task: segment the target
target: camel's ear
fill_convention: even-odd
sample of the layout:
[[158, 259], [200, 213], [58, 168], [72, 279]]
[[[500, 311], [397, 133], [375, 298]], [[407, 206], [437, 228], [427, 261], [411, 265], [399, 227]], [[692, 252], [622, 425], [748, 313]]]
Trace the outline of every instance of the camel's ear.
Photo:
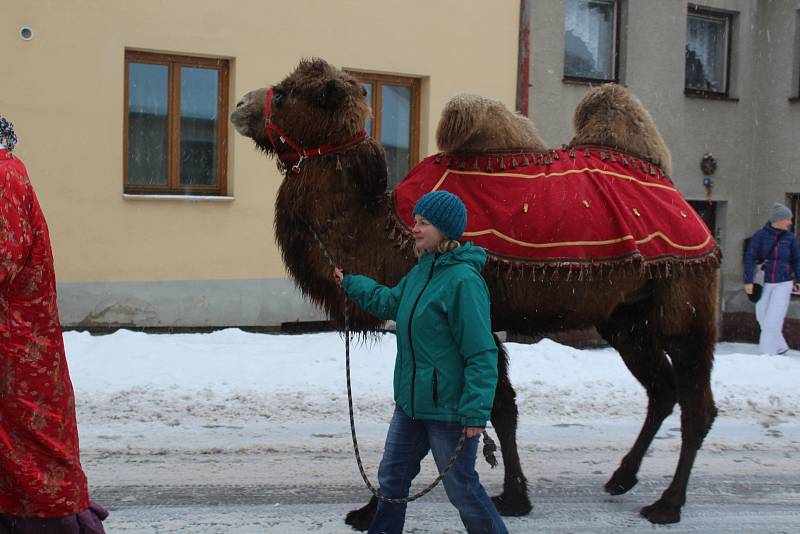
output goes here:
[[371, 204], [380, 200], [386, 192], [388, 173], [384, 150], [381, 145], [372, 139], [363, 142], [354, 150], [355, 154], [347, 160], [347, 163], [343, 165], [343, 174], [346, 181], [355, 184], [363, 194], [364, 203]]
[[344, 99], [346, 92], [344, 85], [339, 80], [331, 79], [325, 83], [322, 89], [315, 94], [315, 104], [319, 107], [326, 109], [333, 109], [339, 106]]

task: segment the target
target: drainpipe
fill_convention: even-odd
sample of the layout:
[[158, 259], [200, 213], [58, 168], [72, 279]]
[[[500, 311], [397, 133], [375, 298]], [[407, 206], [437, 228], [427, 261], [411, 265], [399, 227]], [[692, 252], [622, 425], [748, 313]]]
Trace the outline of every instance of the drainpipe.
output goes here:
[[523, 115], [527, 117], [529, 113], [530, 68], [530, 8], [531, 0], [520, 0], [519, 44], [518, 57], [517, 89], [516, 96], [516, 109]]

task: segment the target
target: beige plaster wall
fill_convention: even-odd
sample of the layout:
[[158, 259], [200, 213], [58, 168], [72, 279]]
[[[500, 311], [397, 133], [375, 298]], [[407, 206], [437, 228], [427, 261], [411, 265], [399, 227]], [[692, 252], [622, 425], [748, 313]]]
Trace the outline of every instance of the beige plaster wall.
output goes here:
[[[14, 122], [20, 138], [17, 153], [26, 163], [50, 226], [60, 283], [89, 283], [131, 281], [264, 279], [286, 276], [272, 233], [273, 201], [281, 178], [274, 165], [254, 150], [249, 142], [230, 129], [229, 178], [232, 202], [127, 200], [122, 196], [124, 81], [125, 48], [231, 58], [230, 106], [243, 92], [280, 80], [304, 56], [322, 56], [337, 66], [423, 77], [421, 156], [435, 151], [434, 132], [441, 106], [456, 92], [473, 92], [498, 98], [513, 107], [515, 95], [519, 3], [515, 1], [455, 0], [357, 0], [276, 2], [259, 0], [220, 2], [188, 0], [42, 0], [7, 3], [0, 19], [0, 48], [3, 52], [4, 78], [0, 92], [0, 113]], [[20, 26], [31, 26], [35, 37], [26, 43], [17, 36]]]

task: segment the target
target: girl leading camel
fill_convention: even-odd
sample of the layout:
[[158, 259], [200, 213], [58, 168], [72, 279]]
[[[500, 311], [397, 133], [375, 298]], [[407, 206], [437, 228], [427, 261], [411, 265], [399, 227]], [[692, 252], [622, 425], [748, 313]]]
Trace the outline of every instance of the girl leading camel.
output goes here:
[[[397, 321], [397, 352], [394, 375], [394, 396], [396, 404], [378, 474], [381, 495], [399, 500], [407, 496], [412, 481], [419, 472], [421, 461], [430, 450], [440, 471], [444, 470], [463, 433], [467, 440], [443, 482], [448, 499], [457, 508], [468, 533], [507, 533], [506, 529], [493, 503], [486, 493], [475, 470], [478, 441], [491, 412], [498, 375], [496, 346], [491, 330], [488, 289], [481, 273], [486, 261], [486, 251], [468, 242], [461, 245], [458, 241], [466, 226], [466, 209], [459, 197], [440, 189], [425, 195], [415, 205], [413, 235], [419, 262], [393, 287], [384, 286], [365, 276], [345, 274], [338, 268], [334, 271], [335, 280], [357, 304], [380, 319]], [[407, 505], [390, 503], [380, 500], [369, 533], [402, 533]]]

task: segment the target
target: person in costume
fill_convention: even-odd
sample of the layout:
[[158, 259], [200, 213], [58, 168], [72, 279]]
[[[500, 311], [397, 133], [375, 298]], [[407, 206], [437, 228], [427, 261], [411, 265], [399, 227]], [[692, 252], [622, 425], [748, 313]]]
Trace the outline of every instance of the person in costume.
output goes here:
[[790, 229], [792, 225], [792, 212], [784, 204], [776, 203], [771, 208], [768, 222], [753, 235], [747, 248], [744, 261], [744, 289], [747, 294], [753, 294], [753, 281], [757, 263], [763, 262], [764, 272], [764, 282], [762, 294], [756, 304], [756, 317], [760, 327], [759, 349], [768, 355], [785, 354], [789, 348], [782, 332], [783, 324], [789, 305], [792, 290], [796, 280], [800, 280], [800, 247], [794, 234]]
[[47, 224], [22, 162], [13, 153], [17, 140], [12, 124], [0, 116], [0, 278], [0, 534], [104, 534], [101, 521], [108, 515], [103, 508], [89, 500], [87, 482], [80, 461], [74, 396], [66, 361], [56, 299], [56, 283]]
[[[479, 438], [490, 415], [498, 378], [497, 349], [491, 330], [489, 292], [481, 273], [487, 258], [485, 250], [468, 242], [458, 243], [466, 227], [467, 209], [458, 197], [446, 191], [435, 191], [424, 195], [415, 205], [413, 235], [419, 262], [393, 287], [386, 287], [365, 276], [343, 273], [338, 267], [334, 271], [334, 278], [351, 299], [371, 314], [382, 319], [396, 321], [397, 351], [394, 374], [394, 410], [378, 475], [381, 496], [392, 498], [405, 498], [425, 456], [431, 451], [439, 471], [444, 470], [463, 433], [467, 435], [464, 446], [442, 483], [450, 501], [457, 509], [468, 533], [507, 533], [506, 527], [480, 482], [475, 466]], [[407, 505], [379, 502], [369, 533], [402, 533]]]

